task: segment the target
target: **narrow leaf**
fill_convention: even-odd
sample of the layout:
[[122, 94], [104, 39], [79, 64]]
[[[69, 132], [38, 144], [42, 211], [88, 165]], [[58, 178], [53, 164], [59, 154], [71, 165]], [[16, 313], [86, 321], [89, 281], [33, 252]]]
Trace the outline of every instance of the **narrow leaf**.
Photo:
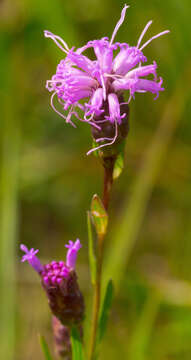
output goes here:
[[116, 180], [120, 175], [124, 167], [124, 152], [121, 152], [118, 156], [115, 163], [113, 173], [113, 180]]
[[51, 355], [47, 344], [44, 337], [45, 336], [39, 335], [39, 339], [43, 354], [44, 354], [45, 360], [53, 360]]
[[71, 335], [72, 353], [72, 360], [84, 360], [84, 356], [83, 351], [81, 339], [78, 331], [76, 327], [73, 327], [71, 331]]
[[113, 296], [113, 284], [112, 280], [109, 280], [106, 290], [100, 315], [99, 321], [98, 332], [98, 336], [97, 343], [99, 344], [101, 341], [105, 333], [110, 309], [111, 307]]
[[87, 213], [87, 219], [88, 233], [88, 237], [89, 255], [89, 260], [91, 275], [91, 280], [93, 285], [95, 284], [96, 276], [96, 258], [94, 253], [93, 238], [92, 230], [91, 225], [91, 215], [89, 211]]
[[98, 235], [104, 235], [106, 232], [108, 221], [108, 216], [103, 204], [101, 200], [98, 195], [95, 194], [92, 199], [91, 206], [91, 213], [93, 218], [96, 231]]

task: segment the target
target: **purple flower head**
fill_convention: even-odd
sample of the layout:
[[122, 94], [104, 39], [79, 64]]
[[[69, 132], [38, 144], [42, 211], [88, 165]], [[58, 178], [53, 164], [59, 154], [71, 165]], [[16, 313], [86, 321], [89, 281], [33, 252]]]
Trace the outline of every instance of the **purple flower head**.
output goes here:
[[[154, 94], [158, 97], [160, 91], [165, 90], [162, 86], [162, 79], [157, 77], [156, 69], [157, 67], [156, 62], [149, 65], [142, 65], [148, 60], [143, 53], [143, 49], [153, 40], [169, 32], [168, 30], [162, 32], [150, 38], [149, 40], [142, 44], [143, 37], [152, 23], [152, 21], [148, 22], [140, 36], [136, 46], [131, 46], [125, 43], [114, 42], [115, 37], [125, 18], [126, 11], [129, 6], [125, 5], [121, 13], [121, 17], [115, 27], [110, 40], [107, 37], [97, 40], [90, 41], [82, 47], [77, 49], [69, 48], [65, 41], [48, 31], [44, 31], [45, 37], [50, 37], [56, 44], [66, 55], [65, 59], [60, 61], [57, 67], [56, 73], [46, 84], [47, 89], [52, 92], [51, 101], [52, 108], [69, 123], [75, 126], [71, 120], [73, 114], [77, 119], [88, 123], [93, 127], [102, 133], [103, 123], [107, 122], [114, 125], [115, 130], [113, 138], [104, 136], [95, 141], [104, 143], [89, 151], [88, 154], [101, 147], [113, 144], [117, 140], [118, 134], [118, 129], [126, 115], [125, 113], [121, 114], [121, 106], [125, 104], [124, 101], [120, 102], [124, 91], [129, 91], [129, 98], [126, 104], [134, 97], [136, 92], [150, 92]], [[83, 54], [88, 48], [93, 48], [96, 57], [92, 60]], [[55, 99], [62, 109], [60, 112], [55, 104]], [[144, 77], [153, 76], [153, 81]]]
[[68, 250], [66, 259], [66, 263], [62, 261], [53, 261], [45, 265], [42, 265], [36, 255], [38, 251], [33, 249], [29, 250], [24, 244], [20, 246], [21, 250], [26, 253], [22, 258], [22, 262], [27, 260], [32, 267], [38, 272], [41, 278], [41, 282], [44, 289], [45, 290], [52, 313], [60, 320], [62, 324], [71, 325], [79, 323], [83, 320], [84, 310], [84, 304], [83, 297], [80, 291], [77, 280], [77, 275], [75, 271], [75, 266], [77, 254], [78, 251], [81, 247], [80, 241], [78, 238], [75, 242], [69, 241], [69, 245], [65, 246], [69, 248]]

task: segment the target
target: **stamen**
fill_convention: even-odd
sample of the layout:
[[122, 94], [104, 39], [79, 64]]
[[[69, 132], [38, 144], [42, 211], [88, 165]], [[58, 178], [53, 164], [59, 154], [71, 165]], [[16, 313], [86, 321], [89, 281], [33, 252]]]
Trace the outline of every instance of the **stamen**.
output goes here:
[[94, 123], [96, 122], [92, 122], [92, 121], [80, 118], [80, 117], [77, 112], [73, 111], [75, 112], [73, 112], [77, 119], [83, 122], [85, 122], [89, 124], [99, 130], [101, 130], [101, 128], [96, 124]]
[[56, 109], [53, 103], [54, 97], [57, 93], [58, 92], [54, 92], [51, 97], [50, 103], [53, 110], [60, 116], [66, 120], [66, 122], [70, 122], [71, 125], [76, 128], [76, 125], [70, 120], [71, 121], [67, 120], [67, 117], [65, 116], [60, 112]]
[[95, 113], [93, 112], [88, 119], [88, 116], [85, 112], [84, 118], [87, 122], [91, 121], [94, 116]]
[[[49, 31], [47, 30], [44, 31], [44, 36], [48, 38], [51, 38], [61, 50], [67, 54], [68, 54], [69, 50], [69, 48], [66, 42], [60, 37], [56, 35], [55, 35]], [[59, 41], [64, 45], [64, 49], [62, 46], [63, 45], [60, 45]]]
[[96, 123], [104, 123], [108, 121], [108, 119], [104, 119], [106, 120], [96, 120]]
[[59, 103], [63, 106], [65, 106], [65, 104], [64, 100], [63, 100], [60, 98], [58, 98]]
[[119, 104], [120, 106], [123, 105], [128, 105], [129, 103], [129, 99], [127, 102], [123, 102]]
[[111, 145], [116, 141], [118, 134], [118, 124], [116, 119], [115, 122], [115, 133], [114, 137], [111, 142], [109, 142], [105, 144], [103, 144], [97, 147], [92, 149], [87, 152], [87, 155], [89, 155], [93, 152], [103, 147]]
[[52, 94], [51, 98], [50, 103], [53, 110], [60, 116], [66, 120], [66, 117], [56, 109], [53, 103], [54, 98], [57, 93], [56, 91]]
[[107, 141], [105, 140], [110, 141], [114, 139], [112, 138], [103, 137], [101, 138], [96, 139], [96, 141], [97, 143], [103, 141]]
[[157, 38], [170, 32], [170, 30], [165, 30], [167, 31], [164, 31], [154, 36], [150, 39], [144, 44], [142, 45], [140, 49], [141, 51], [153, 40]]
[[128, 90], [130, 90], [130, 94], [127, 102], [123, 102], [119, 104], [120, 106], [123, 105], [129, 105], [130, 102], [132, 97], [131, 93], [131, 89]]
[[144, 36], [148, 29], [152, 23], [152, 20], [148, 22], [142, 32], [138, 40], [137, 47], [138, 49]]
[[73, 121], [71, 121], [71, 117], [74, 112], [73, 110], [74, 106], [72, 106], [66, 118], [66, 123], [72, 123], [73, 125], [75, 127], [77, 126], [71, 122]]
[[78, 108], [83, 111], [85, 110], [85, 108], [82, 104], [78, 103], [74, 105], [78, 106], [76, 107], [80, 107]]
[[110, 43], [109, 45], [111, 46], [118, 31], [120, 27], [124, 21], [127, 8], [129, 8], [129, 6], [125, 5], [123, 9], [122, 8], [121, 16], [118, 22], [115, 27], [111, 38]]
[[91, 47], [92, 47], [92, 43], [91, 45], [90, 42], [88, 43], [82, 47], [77, 49], [76, 52], [77, 54], [81, 54], [87, 49]]

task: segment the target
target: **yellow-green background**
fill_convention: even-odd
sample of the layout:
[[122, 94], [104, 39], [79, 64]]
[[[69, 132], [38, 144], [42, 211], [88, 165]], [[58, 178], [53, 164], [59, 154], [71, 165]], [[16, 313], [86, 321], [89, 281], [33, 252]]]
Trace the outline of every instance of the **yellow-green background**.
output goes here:
[[[0, 114], [1, 176], [0, 197], [0, 257], [1, 261], [0, 276], [0, 348], [1, 358], [5, 360], [38, 360], [43, 359], [38, 340], [38, 333], [44, 334], [51, 345], [50, 315], [46, 299], [36, 274], [27, 264], [20, 264], [19, 242], [40, 249], [39, 256], [43, 262], [65, 258], [64, 244], [70, 239], [81, 238], [83, 247], [79, 254], [78, 265], [79, 281], [87, 302], [91, 291], [88, 262], [86, 215], [93, 193], [101, 194], [102, 180], [102, 168], [95, 157], [85, 155], [91, 146], [90, 127], [86, 124], [78, 124], [77, 130], [66, 124], [49, 107], [49, 94], [45, 88], [46, 79], [50, 79], [63, 55], [52, 41], [43, 37], [43, 30], [47, 29], [63, 37], [70, 47], [80, 47], [89, 40], [111, 35], [124, 3], [116, 0], [1, 0], [0, 5]], [[105, 253], [105, 278], [112, 276], [115, 281], [116, 293], [106, 337], [101, 352], [101, 359], [156, 360], [191, 360], [191, 354], [191, 129], [191, 90], [191, 7], [190, 0], [138, 0], [129, 2], [131, 6], [116, 39], [134, 45], [148, 20], [153, 18], [154, 22], [145, 38], [168, 28], [172, 33], [156, 40], [144, 50], [150, 62], [157, 61], [159, 74], [164, 78], [165, 90], [155, 102], [151, 94], [138, 94], [130, 106], [130, 130], [126, 147], [126, 164], [123, 174], [114, 186], [110, 214], [111, 218]]]

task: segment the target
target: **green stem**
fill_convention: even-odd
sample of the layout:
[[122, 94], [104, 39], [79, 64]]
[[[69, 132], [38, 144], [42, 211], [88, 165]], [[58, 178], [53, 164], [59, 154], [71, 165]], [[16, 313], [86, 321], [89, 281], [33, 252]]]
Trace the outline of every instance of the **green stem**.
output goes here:
[[[101, 297], [101, 289], [102, 267], [103, 259], [104, 239], [106, 234], [99, 234], [98, 237], [97, 259], [96, 280], [94, 287], [93, 311], [92, 329], [90, 341], [90, 345], [89, 360], [93, 360], [94, 359], [96, 344], [97, 332], [99, 316]], [[104, 182], [103, 195], [102, 199], [105, 209], [108, 210], [113, 180], [113, 171], [115, 160], [114, 158], [106, 158], [104, 164]]]
[[101, 294], [101, 282], [102, 266], [103, 248], [103, 244], [104, 236], [100, 236], [98, 237], [98, 241], [99, 247], [98, 245], [97, 263], [96, 282], [94, 286], [94, 291], [93, 310], [92, 329], [90, 341], [90, 347], [89, 360], [93, 360], [94, 358], [94, 354], [96, 343], [97, 331], [99, 315], [100, 304]]

